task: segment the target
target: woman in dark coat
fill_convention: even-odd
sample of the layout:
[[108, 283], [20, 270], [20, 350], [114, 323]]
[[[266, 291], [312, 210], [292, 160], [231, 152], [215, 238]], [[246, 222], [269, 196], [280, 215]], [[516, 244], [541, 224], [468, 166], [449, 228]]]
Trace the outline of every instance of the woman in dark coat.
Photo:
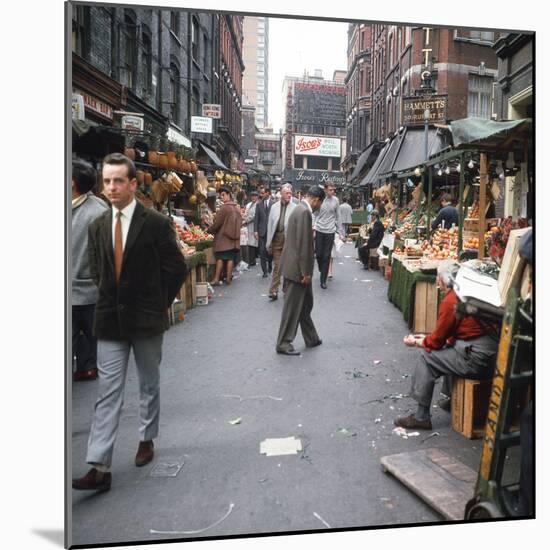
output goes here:
[[374, 222], [367, 241], [364, 245], [360, 247], [358, 251], [359, 257], [362, 262], [365, 269], [369, 270], [369, 264], [370, 250], [378, 248], [383, 238], [385, 230], [384, 226], [380, 220], [379, 212], [374, 209], [371, 213], [371, 218]]

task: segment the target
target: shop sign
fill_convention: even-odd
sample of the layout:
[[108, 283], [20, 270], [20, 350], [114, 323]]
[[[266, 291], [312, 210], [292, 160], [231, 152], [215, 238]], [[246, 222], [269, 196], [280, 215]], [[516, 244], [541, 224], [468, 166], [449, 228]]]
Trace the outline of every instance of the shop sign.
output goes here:
[[202, 117], [208, 117], [216, 119], [221, 119], [221, 104], [202, 104]]
[[312, 136], [296, 135], [294, 139], [294, 153], [301, 155], [332, 157], [340, 157], [341, 153], [341, 140], [338, 138], [333, 138], [321, 136]]
[[212, 134], [212, 123], [213, 119], [208, 117], [204, 117], [192, 116], [191, 119], [191, 132], [203, 133], [207, 133]]
[[245, 158], [244, 160], [244, 164], [254, 164], [254, 159], [252, 158]]
[[166, 136], [168, 140], [184, 146], [190, 148], [192, 145], [190, 140], [181, 133], [173, 128], [169, 127]]
[[111, 107], [105, 103], [89, 95], [79, 91], [76, 91], [76, 93], [82, 95], [85, 107], [90, 110], [95, 112], [109, 119], [113, 120], [113, 111]]
[[72, 120], [85, 120], [85, 116], [84, 99], [82, 95], [72, 93]]
[[144, 120], [143, 116], [129, 115], [125, 115], [121, 117], [121, 128], [127, 130], [139, 131], [142, 132], [144, 128]]
[[404, 97], [402, 101], [402, 124], [408, 126], [421, 125], [425, 124], [424, 115], [426, 108], [430, 111], [429, 123], [446, 123], [447, 99], [447, 95], [431, 95], [428, 96]]
[[360, 99], [359, 102], [358, 106], [359, 110], [370, 109], [371, 109], [371, 100], [369, 99]]
[[248, 151], [248, 155], [251, 157], [257, 157], [258, 155], [258, 150], [256, 149], [249, 149]]
[[286, 171], [288, 175], [284, 177], [292, 180], [293, 182], [302, 185], [307, 185], [318, 184], [323, 185], [331, 183], [331, 184], [340, 185], [344, 184], [346, 181], [345, 175], [341, 172], [316, 171], [312, 170], [299, 170], [295, 169], [292, 171]]

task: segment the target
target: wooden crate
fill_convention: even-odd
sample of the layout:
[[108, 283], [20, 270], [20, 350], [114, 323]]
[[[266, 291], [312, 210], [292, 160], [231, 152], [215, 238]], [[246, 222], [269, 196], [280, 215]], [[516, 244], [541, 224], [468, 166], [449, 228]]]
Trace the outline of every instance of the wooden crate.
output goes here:
[[208, 269], [206, 264], [201, 264], [197, 266], [196, 271], [196, 277], [197, 283], [203, 283], [207, 282], [207, 269]]
[[451, 402], [451, 425], [454, 430], [459, 433], [470, 439], [483, 437], [488, 409], [492, 383], [492, 379], [486, 380], [476, 380], [454, 377]]
[[438, 299], [438, 289], [436, 283], [421, 282], [417, 282], [415, 286], [414, 318], [412, 330], [416, 333], [429, 333], [435, 328], [437, 319]]

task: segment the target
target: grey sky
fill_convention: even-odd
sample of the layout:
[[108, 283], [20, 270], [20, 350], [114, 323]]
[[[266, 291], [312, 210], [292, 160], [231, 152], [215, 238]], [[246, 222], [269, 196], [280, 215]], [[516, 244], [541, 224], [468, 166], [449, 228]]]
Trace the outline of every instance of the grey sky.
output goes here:
[[282, 86], [285, 75], [301, 76], [306, 68], [312, 75], [315, 69], [322, 69], [324, 78], [332, 79], [334, 70], [347, 70], [347, 34], [348, 24], [344, 23], [320, 21], [274, 18], [270, 18], [269, 23], [269, 110], [268, 119], [275, 132], [283, 127], [284, 119], [282, 91]]

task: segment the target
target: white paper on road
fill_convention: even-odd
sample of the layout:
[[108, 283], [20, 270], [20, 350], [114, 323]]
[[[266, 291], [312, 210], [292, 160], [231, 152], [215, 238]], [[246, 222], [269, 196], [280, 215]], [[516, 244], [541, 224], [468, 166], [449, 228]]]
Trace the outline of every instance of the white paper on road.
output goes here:
[[455, 290], [459, 298], [463, 299], [469, 297], [477, 299], [490, 304], [496, 307], [500, 307], [503, 305], [498, 286], [498, 281], [492, 277], [478, 273], [478, 272], [463, 265], [459, 270], [456, 276], [455, 283]]
[[227, 511], [222, 518], [221, 518], [214, 523], [204, 528], [196, 530], [182, 531], [162, 531], [153, 529], [149, 529], [151, 534], [174, 535], [179, 535], [198, 534], [210, 529], [218, 525], [226, 519], [231, 513], [235, 505], [234, 503], [230, 503], [229, 507]]
[[289, 437], [287, 438], [277, 438], [264, 440], [260, 445], [260, 454], [266, 454], [266, 456], [274, 456], [296, 454], [297, 452], [302, 450], [301, 440], [294, 437]]

